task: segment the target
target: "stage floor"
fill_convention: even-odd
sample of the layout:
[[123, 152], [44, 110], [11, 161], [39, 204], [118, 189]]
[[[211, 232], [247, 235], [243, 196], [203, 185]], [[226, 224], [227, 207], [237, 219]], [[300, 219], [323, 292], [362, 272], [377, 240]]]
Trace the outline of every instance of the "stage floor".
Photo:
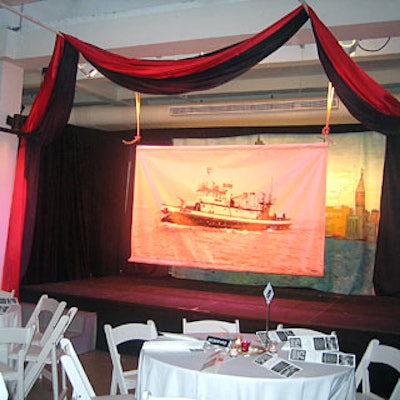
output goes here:
[[[141, 306], [179, 310], [186, 315], [192, 314], [219, 315], [229, 319], [236, 318], [255, 321], [260, 321], [259, 329], [265, 329], [266, 305], [262, 292], [265, 287], [255, 286], [246, 286], [177, 279], [169, 276], [161, 277], [152, 277], [136, 275], [120, 275], [83, 280], [22, 286], [20, 290], [22, 302], [31, 294], [51, 293], [57, 297], [70, 296], [122, 303], [134, 304]], [[331, 329], [345, 329], [392, 334], [400, 334], [400, 299], [389, 297], [363, 296], [348, 296], [321, 292], [313, 290], [292, 288], [274, 288], [275, 296], [270, 307], [270, 323], [282, 323], [286, 325], [304, 326]]]

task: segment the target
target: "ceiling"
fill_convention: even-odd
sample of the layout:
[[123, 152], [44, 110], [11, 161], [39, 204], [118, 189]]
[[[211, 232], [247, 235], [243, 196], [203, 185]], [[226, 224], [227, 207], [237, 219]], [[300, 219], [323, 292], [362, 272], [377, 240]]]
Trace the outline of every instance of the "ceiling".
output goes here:
[[41, 1], [39, 0], [4, 0], [4, 3], [7, 5], [12, 6], [16, 6], [24, 4], [31, 3], [38, 1]]
[[[0, 7], [0, 29], [4, 30], [11, 49], [4, 57], [25, 68], [22, 104], [29, 110], [40, 85], [42, 68], [46, 66], [51, 55], [55, 31], [67, 32], [98, 46], [131, 57], [160, 59], [186, 57], [217, 49], [239, 41], [270, 25], [300, 4], [292, 0], [282, 0], [278, 6], [276, 2], [253, 0], [179, 0], [167, 2], [160, 0], [134, 1], [78, 0], [5, 0], [0, 2], [12, 7], [18, 13], [29, 16], [31, 21]], [[327, 79], [319, 63], [311, 30], [308, 24], [283, 47], [248, 72], [233, 81], [212, 90], [177, 96], [142, 96], [143, 110], [174, 105], [216, 104], [304, 98], [322, 98], [326, 97]], [[352, 1], [346, 0], [339, 2], [350, 14], [349, 18], [337, 11], [333, 19], [330, 0], [318, 0], [312, 6], [322, 20], [330, 27], [336, 38], [347, 45], [354, 39], [359, 40], [354, 60], [369, 74], [396, 96], [400, 96], [400, 1], [383, 0], [378, 8], [373, 1], [367, 0]], [[83, 58], [77, 81], [74, 109], [94, 110], [101, 113], [101, 109], [128, 109], [131, 115], [135, 95], [130, 91], [115, 85], [99, 75], [89, 76], [90, 67]], [[106, 130], [131, 128], [132, 119], [120, 118], [121, 124], [105, 126]], [[78, 124], [92, 126], [89, 121], [85, 124], [82, 110]]]

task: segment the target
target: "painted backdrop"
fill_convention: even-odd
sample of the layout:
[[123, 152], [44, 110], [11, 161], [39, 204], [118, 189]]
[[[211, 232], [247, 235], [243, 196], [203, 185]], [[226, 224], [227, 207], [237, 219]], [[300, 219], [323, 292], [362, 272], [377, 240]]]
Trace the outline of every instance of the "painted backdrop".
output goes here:
[[[374, 266], [377, 234], [380, 215], [380, 204], [386, 136], [375, 132], [367, 132], [336, 134], [330, 135], [332, 141], [329, 145], [327, 171], [326, 196], [326, 228], [324, 266], [324, 275], [320, 277], [254, 273], [240, 273], [197, 269], [171, 268], [172, 275], [178, 278], [206, 280], [229, 283], [255, 285], [263, 285], [271, 281], [275, 286], [306, 287], [323, 291], [347, 294], [360, 294], [371, 295], [373, 290], [372, 281]], [[313, 134], [267, 134], [258, 136], [254, 135], [212, 139], [175, 139], [174, 144], [179, 146], [192, 145], [251, 145], [257, 142], [267, 145], [317, 142], [323, 140], [320, 136]]]

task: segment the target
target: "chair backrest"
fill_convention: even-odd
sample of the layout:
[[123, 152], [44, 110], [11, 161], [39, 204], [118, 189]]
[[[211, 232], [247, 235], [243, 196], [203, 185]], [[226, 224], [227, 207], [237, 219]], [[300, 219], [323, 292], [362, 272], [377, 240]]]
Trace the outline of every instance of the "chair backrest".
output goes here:
[[25, 328], [21, 327], [12, 327], [0, 328], [0, 343], [8, 346], [10, 352], [14, 347], [18, 348], [18, 352], [16, 362], [10, 365], [14, 366], [12, 371], [5, 372], [3, 378], [7, 381], [14, 381], [17, 383], [15, 387], [16, 392], [14, 398], [19, 399], [23, 398], [25, 382], [25, 360], [35, 332], [35, 325], [30, 326]]
[[221, 332], [236, 333], [240, 333], [240, 323], [238, 319], [233, 322], [222, 321], [218, 320], [204, 320], [192, 321], [188, 322], [186, 318], [182, 318], [182, 328], [184, 334], [189, 333], [216, 333]]
[[[65, 314], [66, 316], [67, 314], [68, 318], [67, 329], [68, 329], [72, 322], [78, 311], [78, 308], [74, 306], [73, 306], [69, 308]], [[65, 334], [65, 331], [64, 332]]]
[[[394, 369], [400, 374], [400, 349], [391, 346], [380, 344], [379, 340], [373, 338], [369, 343], [366, 350], [359, 363], [355, 373], [356, 387], [357, 389], [361, 383], [362, 393], [371, 393], [369, 369], [369, 365], [372, 363], [376, 363], [388, 365]], [[399, 379], [393, 390], [389, 399], [390, 400], [400, 399], [400, 379]]]
[[[302, 328], [284, 327], [282, 323], [278, 323], [276, 327], [276, 331], [283, 330], [294, 330], [296, 336], [308, 336], [321, 335], [321, 332], [314, 330], [315, 329]], [[333, 335], [337, 336], [337, 332], [333, 330], [333, 331], [330, 332], [330, 335]]]
[[104, 327], [105, 334], [113, 368], [113, 380], [114, 378], [122, 394], [128, 394], [128, 388], [124, 378], [123, 367], [121, 363], [121, 358], [118, 346], [124, 343], [137, 340], [149, 340], [157, 338], [158, 334], [156, 326], [153, 320], [148, 320], [147, 323], [128, 323], [112, 328], [110, 324], [105, 324]]
[[49, 298], [47, 294], [43, 294], [38, 301], [29, 319], [26, 324], [26, 326], [34, 324], [37, 330], [34, 338], [34, 342], [42, 345], [46, 343], [51, 333], [59, 320], [65, 309], [66, 305], [66, 301], [59, 301], [53, 298]]
[[192, 398], [182, 397], [157, 397], [152, 395], [150, 391], [144, 391], [141, 396], [141, 399], [137, 399], [140, 400], [196, 400]]
[[135, 340], [149, 340], [157, 338], [158, 335], [156, 326], [154, 320], [149, 320], [145, 323], [128, 323], [117, 326], [113, 328], [108, 323], [104, 327], [107, 336], [111, 338], [113, 343], [117, 346], [125, 342]]
[[0, 328], [0, 344], [4, 344], [8, 345], [10, 352], [16, 344], [18, 349], [18, 354], [22, 354], [27, 352], [31, 343], [35, 331], [35, 327], [36, 326], [32, 325], [28, 327], [8, 327]]
[[64, 369], [68, 377], [73, 389], [74, 398], [78, 398], [84, 400], [89, 400], [96, 395], [93, 388], [74, 348], [70, 340], [66, 338], [62, 338], [60, 342], [60, 347], [64, 353], [61, 357], [61, 362]]
[[72, 307], [69, 309], [67, 314], [61, 316], [61, 317], [52, 331], [46, 343], [44, 343], [35, 361], [29, 363], [26, 369], [25, 390], [25, 396], [27, 396], [41, 373], [46, 364], [46, 362], [53, 351], [63, 337], [65, 333], [72, 321], [77, 311], [77, 307]]

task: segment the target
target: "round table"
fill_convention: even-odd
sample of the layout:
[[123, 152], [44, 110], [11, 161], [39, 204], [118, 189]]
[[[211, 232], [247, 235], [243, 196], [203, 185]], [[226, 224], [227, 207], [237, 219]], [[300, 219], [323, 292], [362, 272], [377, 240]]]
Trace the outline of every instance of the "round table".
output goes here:
[[[218, 362], [210, 368], [203, 369], [215, 350], [198, 351], [199, 349], [192, 351], [177, 346], [172, 350], [162, 346], [152, 346], [151, 342], [146, 342], [141, 351], [139, 360], [138, 395], [148, 389], [154, 396], [185, 397], [201, 400], [306, 400], [314, 399], [347, 400], [355, 400], [355, 392], [354, 369], [350, 367], [300, 362], [291, 362], [301, 368], [301, 371], [289, 378], [283, 377], [253, 362], [257, 355], [248, 356], [240, 355], [236, 358], [224, 357], [223, 362]], [[241, 334], [242, 338], [250, 340], [252, 344], [262, 345], [256, 335], [248, 334]], [[279, 343], [277, 356], [287, 360], [288, 352], [282, 350]]]

